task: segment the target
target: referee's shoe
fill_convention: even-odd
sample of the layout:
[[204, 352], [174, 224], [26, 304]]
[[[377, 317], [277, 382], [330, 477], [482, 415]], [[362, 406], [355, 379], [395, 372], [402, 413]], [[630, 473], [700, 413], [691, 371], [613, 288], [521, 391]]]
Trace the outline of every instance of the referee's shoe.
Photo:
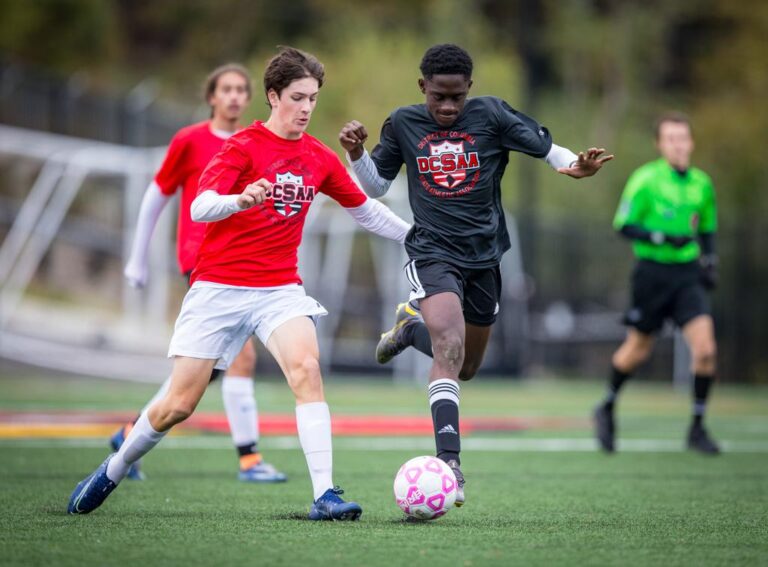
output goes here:
[[593, 415], [593, 419], [595, 428], [595, 437], [601, 449], [607, 453], [613, 453], [615, 450], [615, 423], [613, 411], [607, 408], [602, 403], [595, 408]]
[[687, 444], [688, 449], [710, 455], [718, 455], [720, 452], [720, 448], [710, 436], [707, 430], [700, 424], [693, 423], [690, 428], [688, 433]]

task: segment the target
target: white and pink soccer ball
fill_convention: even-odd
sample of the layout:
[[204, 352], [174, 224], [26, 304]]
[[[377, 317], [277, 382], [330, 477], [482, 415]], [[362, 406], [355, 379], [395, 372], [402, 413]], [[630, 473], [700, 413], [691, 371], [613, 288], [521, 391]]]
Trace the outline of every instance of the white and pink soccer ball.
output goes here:
[[394, 492], [396, 503], [407, 516], [422, 520], [429, 520], [437, 518], [445, 514], [455, 504], [457, 484], [454, 473], [446, 463], [436, 457], [428, 456], [419, 456], [408, 461], [399, 469], [394, 482]]

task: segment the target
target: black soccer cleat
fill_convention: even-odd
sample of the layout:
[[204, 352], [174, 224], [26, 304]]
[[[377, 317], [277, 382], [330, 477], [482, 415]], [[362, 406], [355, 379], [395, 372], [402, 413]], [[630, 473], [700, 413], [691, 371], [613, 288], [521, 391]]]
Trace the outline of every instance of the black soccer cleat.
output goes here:
[[457, 461], [452, 459], [445, 463], [452, 469], [457, 482], [455, 505], [457, 507], [461, 507], [465, 501], [464, 489], [465, 481], [463, 474]]
[[396, 321], [394, 326], [388, 331], [382, 334], [379, 342], [376, 348], [376, 358], [378, 363], [383, 364], [387, 363], [406, 349], [409, 345], [404, 342], [404, 330], [411, 325], [415, 324], [422, 321], [420, 314], [416, 311], [406, 302], [398, 305], [396, 309]]
[[601, 450], [607, 453], [615, 453], [615, 425], [613, 411], [606, 408], [604, 404], [600, 404], [594, 409], [593, 417], [595, 428], [595, 436]]
[[707, 430], [701, 425], [692, 424], [688, 432], [687, 445], [687, 449], [710, 455], [717, 455], [721, 452], [719, 447], [716, 443], [710, 436]]

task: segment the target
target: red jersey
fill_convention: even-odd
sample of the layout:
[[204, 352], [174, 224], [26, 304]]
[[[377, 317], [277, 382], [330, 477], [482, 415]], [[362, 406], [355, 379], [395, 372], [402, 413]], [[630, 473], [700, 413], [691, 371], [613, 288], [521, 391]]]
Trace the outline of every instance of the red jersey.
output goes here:
[[324, 193], [346, 208], [362, 206], [367, 198], [351, 178], [336, 154], [319, 140], [305, 133], [297, 140], [284, 139], [265, 128], [262, 122], [258, 121], [228, 139], [221, 152], [212, 159], [200, 178], [199, 191], [214, 190], [223, 195], [240, 194], [247, 185], [263, 177], [274, 185], [263, 203], [219, 221], [208, 223], [196, 266], [191, 279], [247, 287], [268, 287], [299, 283], [297, 250], [301, 242], [303, 228], [310, 205], [318, 192]]
[[225, 140], [215, 135], [210, 128], [210, 121], [205, 121], [180, 129], [170, 142], [166, 157], [155, 177], [155, 181], [164, 195], [173, 195], [181, 186], [182, 190], [177, 230], [177, 258], [181, 273], [189, 273], [194, 267], [197, 256], [205, 231], [205, 225], [191, 221], [190, 210], [191, 204], [197, 194], [198, 182], [201, 174], [213, 156], [221, 150]]

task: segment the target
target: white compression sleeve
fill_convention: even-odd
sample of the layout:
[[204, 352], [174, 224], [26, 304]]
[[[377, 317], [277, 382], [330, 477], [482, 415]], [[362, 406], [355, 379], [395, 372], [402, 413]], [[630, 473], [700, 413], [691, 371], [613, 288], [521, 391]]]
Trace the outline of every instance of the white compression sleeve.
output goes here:
[[557, 145], [553, 143], [549, 152], [543, 159], [554, 169], [565, 168], [569, 167], [578, 160], [578, 156], [568, 149]]
[[326, 402], [312, 402], [299, 405], [295, 407], [298, 434], [310, 474], [313, 487], [314, 500], [318, 499], [324, 492], [333, 487], [332, 474], [332, 444], [331, 421], [329, 408]]
[[211, 190], [206, 190], [197, 196], [191, 205], [190, 211], [192, 220], [196, 222], [211, 222], [225, 219], [233, 214], [242, 210], [237, 204], [238, 195], [221, 195], [215, 191]]
[[141, 415], [118, 451], [109, 462], [106, 473], [109, 479], [117, 484], [125, 477], [131, 465], [141, 458], [160, 442], [167, 432], [158, 432], [152, 426], [146, 412], [141, 414]]
[[376, 166], [365, 149], [363, 155], [357, 161], [352, 161], [348, 153], [347, 158], [364, 191], [371, 197], [377, 198], [383, 196], [388, 190], [393, 180], [387, 180], [381, 177], [378, 172]]
[[135, 230], [130, 256], [124, 270], [124, 276], [133, 287], [142, 287], [146, 284], [148, 277], [148, 254], [151, 237], [160, 215], [169, 201], [171, 197], [162, 193], [160, 188], [153, 180], [148, 187], [143, 197]]
[[256, 401], [254, 397], [254, 383], [250, 377], [225, 376], [222, 381], [222, 397], [233, 442], [236, 447], [253, 444], [259, 441], [258, 420], [258, 414]]
[[399, 217], [390, 209], [378, 201], [368, 198], [364, 204], [358, 207], [345, 209], [355, 220], [362, 227], [371, 232], [380, 236], [400, 242], [404, 242], [406, 235], [412, 226]]

